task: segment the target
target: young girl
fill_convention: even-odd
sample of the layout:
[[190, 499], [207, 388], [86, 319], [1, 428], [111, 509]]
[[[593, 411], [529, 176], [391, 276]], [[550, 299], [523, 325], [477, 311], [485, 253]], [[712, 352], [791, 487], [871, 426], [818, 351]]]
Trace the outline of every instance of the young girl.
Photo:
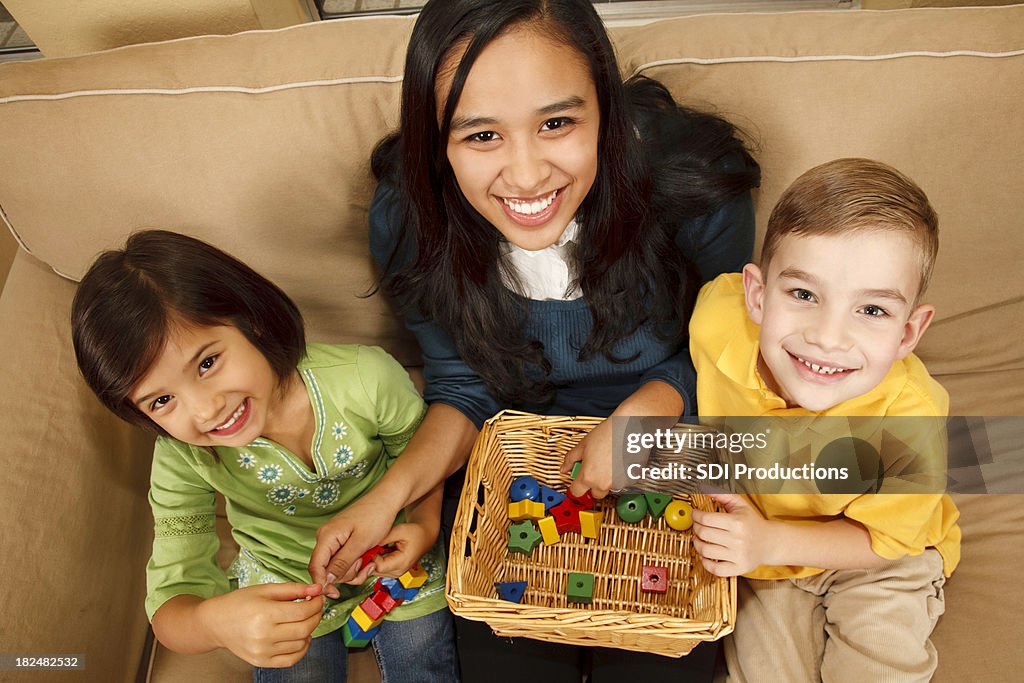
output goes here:
[[[306, 344], [301, 314], [285, 293], [246, 265], [204, 242], [171, 232], [149, 231], [132, 235], [123, 250], [101, 254], [80, 283], [72, 309], [73, 340], [79, 367], [92, 390], [117, 416], [157, 432], [149, 495], [155, 521], [154, 548], [147, 570], [147, 611], [158, 639], [172, 650], [194, 654], [223, 646], [255, 666], [255, 681], [345, 681], [347, 653], [341, 631], [353, 608], [370, 594], [369, 572], [397, 577], [419, 559], [430, 576], [417, 597], [392, 611], [372, 642], [386, 681], [457, 681], [451, 623], [444, 601], [444, 557], [437, 542], [441, 488], [436, 487], [402, 512], [384, 539], [398, 550], [360, 569], [355, 585], [329, 586], [325, 597], [320, 580], [312, 584], [305, 568], [320, 525], [369, 490], [402, 451], [423, 417], [425, 407], [403, 368], [380, 348]], [[230, 582], [216, 563], [215, 491], [226, 498], [228, 519], [241, 551], [229, 570]]]
[[[372, 164], [380, 183], [370, 213], [371, 249], [385, 272], [384, 289], [402, 304], [408, 327], [416, 334], [424, 356], [429, 412], [402, 459], [372, 493], [325, 525], [310, 561], [311, 576], [342, 575], [383, 530], [387, 513], [420, 495], [464, 464], [481, 423], [506, 406], [551, 414], [613, 416], [694, 414], [695, 377], [686, 342], [688, 314], [699, 284], [725, 271], [738, 271], [751, 257], [754, 229], [750, 191], [760, 173], [727, 122], [679, 108], [661, 84], [641, 78], [624, 84], [604, 27], [589, 0], [433, 0], [424, 7], [412, 32], [404, 72], [400, 131], [377, 147]], [[596, 683], [621, 676], [677, 678], [688, 667], [709, 678], [715, 646], [700, 647], [682, 661], [615, 650], [583, 651], [526, 639], [497, 639], [480, 623], [456, 619], [463, 678], [467, 680], [518, 680], [527, 675], [547, 681], [580, 681], [583, 655], [592, 656], [590, 679]], [[605, 496], [611, 485], [611, 421], [604, 421], [569, 454], [563, 468], [583, 459], [572, 492]]]

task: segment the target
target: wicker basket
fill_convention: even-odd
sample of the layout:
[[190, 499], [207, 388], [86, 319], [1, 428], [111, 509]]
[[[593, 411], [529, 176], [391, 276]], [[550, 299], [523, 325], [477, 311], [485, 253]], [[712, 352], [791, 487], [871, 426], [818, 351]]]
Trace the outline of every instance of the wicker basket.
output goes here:
[[[534, 638], [565, 644], [611, 647], [677, 657], [687, 654], [700, 642], [717, 639], [733, 631], [736, 612], [736, 580], [716, 577], [705, 571], [692, 546], [690, 533], [671, 530], [662, 519], [629, 524], [618, 519], [611, 501], [600, 501], [598, 505], [605, 512], [599, 539], [591, 540], [574, 533], [565, 534], [558, 545], [539, 545], [530, 556], [507, 552], [508, 489], [514, 477], [527, 474], [558, 491], [567, 489], [572, 480], [558, 471], [564, 455], [602, 420], [595, 418], [547, 417], [505, 410], [487, 422], [474, 446], [453, 530], [448, 570], [447, 598], [453, 613], [468, 619], [486, 621], [497, 635]], [[569, 572], [587, 572], [595, 575], [594, 599], [591, 605], [568, 604], [565, 588]], [[640, 589], [641, 568], [644, 564], [667, 566], [671, 583], [665, 594], [643, 593]], [[527, 580], [527, 592], [521, 604], [500, 600], [495, 593], [494, 582]], [[685, 496], [697, 509], [715, 509], [714, 503], [706, 495]]]

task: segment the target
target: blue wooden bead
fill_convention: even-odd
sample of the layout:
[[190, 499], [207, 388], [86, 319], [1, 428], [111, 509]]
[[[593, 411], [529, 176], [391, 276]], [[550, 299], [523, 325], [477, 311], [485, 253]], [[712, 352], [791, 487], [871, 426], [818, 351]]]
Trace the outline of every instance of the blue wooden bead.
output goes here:
[[536, 479], [527, 475], [515, 478], [510, 487], [509, 494], [510, 498], [514, 503], [523, 500], [539, 501], [541, 494], [540, 486]]

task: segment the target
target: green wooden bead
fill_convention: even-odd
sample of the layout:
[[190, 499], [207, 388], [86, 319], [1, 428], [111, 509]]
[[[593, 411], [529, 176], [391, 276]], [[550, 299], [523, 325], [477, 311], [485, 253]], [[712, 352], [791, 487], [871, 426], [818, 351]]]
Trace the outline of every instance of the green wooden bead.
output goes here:
[[574, 572], [570, 572], [568, 576], [567, 583], [566, 593], [568, 601], [572, 603], [583, 603], [588, 604], [592, 602], [593, 598], [594, 584], [595, 579], [594, 574]]
[[648, 511], [652, 518], [656, 519], [660, 517], [672, 500], [671, 496], [666, 494], [651, 492], [645, 492], [644, 497], [648, 506]]
[[647, 513], [648, 509], [647, 502], [643, 494], [625, 494], [619, 496], [616, 506], [616, 510], [618, 515], [623, 522], [634, 523], [643, 520]]
[[582, 461], [576, 461], [572, 467], [571, 472], [571, 476], [574, 480], [577, 478], [582, 465]]

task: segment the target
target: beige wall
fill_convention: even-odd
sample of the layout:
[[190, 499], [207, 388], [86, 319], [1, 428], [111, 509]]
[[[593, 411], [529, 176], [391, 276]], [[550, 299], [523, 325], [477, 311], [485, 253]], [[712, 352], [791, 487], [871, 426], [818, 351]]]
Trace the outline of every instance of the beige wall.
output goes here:
[[131, 0], [4, 0], [4, 5], [45, 56], [66, 56], [144, 42], [150, 42], [198, 35], [229, 34], [252, 29], [275, 28], [311, 21], [307, 0], [175, 0], [171, 1]]

